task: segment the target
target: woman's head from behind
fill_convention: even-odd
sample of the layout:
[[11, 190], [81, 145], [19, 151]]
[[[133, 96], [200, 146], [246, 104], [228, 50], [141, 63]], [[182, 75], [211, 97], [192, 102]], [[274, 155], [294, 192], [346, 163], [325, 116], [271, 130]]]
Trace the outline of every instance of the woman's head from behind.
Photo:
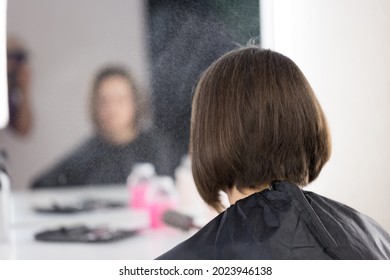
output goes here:
[[195, 90], [191, 124], [191, 139], [190, 148], [194, 178], [200, 194], [205, 201], [216, 208], [220, 209], [219, 192], [235, 187], [239, 190], [258, 187], [276, 180], [286, 180], [301, 186], [308, 184], [317, 177], [330, 156], [330, 137], [325, 117], [319, 104], [307, 80], [293, 61], [278, 53], [253, 47], [249, 47], [227, 53], [211, 65], [202, 75]]
[[132, 139], [140, 128], [140, 98], [138, 89], [131, 75], [125, 68], [118, 66], [110, 66], [102, 68], [97, 74], [92, 87], [91, 102], [91, 108], [92, 118], [98, 133], [107, 140], [116, 144], [120, 144], [125, 143]]

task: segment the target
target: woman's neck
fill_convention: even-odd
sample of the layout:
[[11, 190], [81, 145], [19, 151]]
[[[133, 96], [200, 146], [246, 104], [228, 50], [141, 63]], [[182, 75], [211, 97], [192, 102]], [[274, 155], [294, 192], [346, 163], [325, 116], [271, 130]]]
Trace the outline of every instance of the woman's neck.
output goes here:
[[131, 142], [137, 137], [138, 133], [135, 129], [131, 129], [121, 133], [111, 134], [107, 133], [103, 133], [103, 138], [110, 143], [114, 144], [115, 145], [123, 145], [127, 144]]
[[234, 186], [226, 191], [229, 201], [229, 202], [231, 205], [236, 203], [239, 200], [247, 197], [257, 192], [259, 192], [269, 188], [269, 184], [264, 184], [256, 188], [244, 188], [240, 190], [238, 190], [236, 186]]

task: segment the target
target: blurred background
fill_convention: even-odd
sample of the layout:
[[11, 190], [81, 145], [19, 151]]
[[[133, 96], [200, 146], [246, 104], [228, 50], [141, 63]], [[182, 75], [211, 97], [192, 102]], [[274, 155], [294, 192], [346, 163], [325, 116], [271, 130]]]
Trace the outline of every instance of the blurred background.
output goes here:
[[[31, 84], [30, 97], [33, 120], [31, 129], [27, 136], [21, 136], [6, 130], [0, 132], [0, 148], [5, 148], [9, 156], [8, 163], [13, 189], [27, 189], [33, 177], [50, 167], [91, 133], [92, 127], [87, 108], [92, 77], [98, 68], [107, 63], [120, 63], [129, 67], [141, 86], [152, 99], [153, 116], [151, 122], [157, 135], [161, 136], [163, 141], [176, 144], [175, 152], [170, 160], [174, 168], [186, 152], [192, 87], [201, 69], [206, 67], [210, 59], [253, 39], [265, 47], [281, 52], [295, 61], [309, 80], [328, 118], [333, 140], [333, 151], [331, 159], [317, 180], [308, 188], [353, 207], [372, 217], [390, 232], [390, 119], [388, 107], [390, 103], [390, 2], [386, 0], [326, 0], [198, 1], [161, 1], [131, 0], [94, 1], [8, 0], [7, 23], [8, 33], [20, 39], [28, 50]], [[198, 16], [190, 16], [193, 9], [201, 9], [210, 21]], [[212, 30], [205, 31], [205, 26], [213, 26]], [[177, 81], [175, 87], [171, 87], [173, 79]], [[190, 70], [195, 63], [197, 70]]]

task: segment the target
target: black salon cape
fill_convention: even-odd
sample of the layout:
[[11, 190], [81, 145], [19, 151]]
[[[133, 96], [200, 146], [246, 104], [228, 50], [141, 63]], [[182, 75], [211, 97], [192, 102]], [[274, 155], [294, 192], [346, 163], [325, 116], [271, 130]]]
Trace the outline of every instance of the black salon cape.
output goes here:
[[86, 185], [109, 184], [124, 184], [134, 165], [141, 162], [148, 162], [153, 164], [156, 168], [158, 174], [166, 174], [162, 167], [163, 151], [159, 149], [155, 139], [152, 138], [150, 134], [142, 132], [132, 142], [121, 145], [115, 145], [108, 142], [98, 135], [93, 136], [86, 141], [75, 150], [47, 171], [34, 180], [31, 187], [34, 189], [48, 187], [57, 187]]
[[274, 182], [271, 189], [260, 192], [238, 201], [210, 222], [193, 236], [156, 259], [204, 259], [208, 260], [217, 259], [369, 259], [390, 259], [390, 236], [372, 219], [347, 206], [314, 193], [302, 190], [296, 186], [287, 182]]

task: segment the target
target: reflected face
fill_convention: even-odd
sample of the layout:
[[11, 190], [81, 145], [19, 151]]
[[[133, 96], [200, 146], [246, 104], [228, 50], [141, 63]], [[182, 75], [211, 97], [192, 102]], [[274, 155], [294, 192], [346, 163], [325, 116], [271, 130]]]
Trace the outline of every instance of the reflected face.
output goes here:
[[127, 133], [134, 128], [135, 114], [134, 98], [131, 86], [128, 81], [128, 80], [120, 76], [112, 76], [102, 81], [98, 90], [97, 106], [96, 110], [98, 122], [101, 130], [105, 133], [115, 136], [119, 136]]

